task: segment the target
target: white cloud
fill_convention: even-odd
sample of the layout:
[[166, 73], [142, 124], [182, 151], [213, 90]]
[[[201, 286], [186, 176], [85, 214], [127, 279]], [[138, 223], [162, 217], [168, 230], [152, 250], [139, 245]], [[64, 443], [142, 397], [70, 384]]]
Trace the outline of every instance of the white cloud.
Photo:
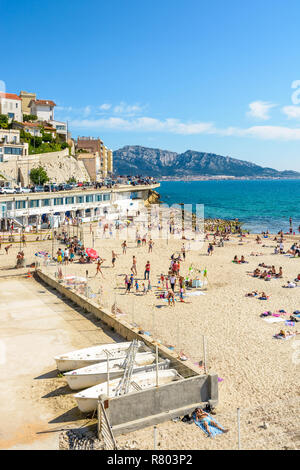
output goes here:
[[263, 120], [267, 120], [271, 118], [269, 113], [270, 109], [271, 109], [277, 105], [270, 103], [262, 101], [255, 101], [249, 104], [250, 111], [247, 112], [247, 116], [254, 118]]
[[102, 110], [106, 111], [110, 109], [112, 105], [107, 103], [103, 103], [105, 104], [102, 104], [99, 108]]
[[91, 106], [87, 105], [89, 106], [85, 106], [85, 108], [83, 110], [83, 114], [86, 118], [87, 117], [91, 114], [92, 108], [91, 110]]
[[145, 108], [139, 105], [140, 104], [129, 105], [124, 102], [119, 103], [121, 104], [115, 106], [114, 109], [114, 113], [119, 114], [123, 114], [134, 115], [139, 113]]
[[197, 135], [206, 134], [223, 136], [244, 137], [256, 138], [263, 140], [291, 141], [300, 140], [300, 128], [292, 128], [281, 126], [255, 126], [247, 128], [232, 127], [222, 128], [217, 128], [212, 122], [184, 122], [172, 118], [161, 120], [149, 117], [143, 117], [132, 119], [117, 117], [110, 117], [106, 119], [82, 119], [70, 121], [70, 125], [74, 128], [79, 129], [87, 129], [100, 131], [103, 130], [108, 130], [132, 132], [153, 132], [166, 133], [180, 135]]
[[299, 119], [300, 117], [300, 106], [294, 106], [290, 105], [292, 106], [286, 106], [282, 108], [282, 111], [288, 118], [293, 119]]

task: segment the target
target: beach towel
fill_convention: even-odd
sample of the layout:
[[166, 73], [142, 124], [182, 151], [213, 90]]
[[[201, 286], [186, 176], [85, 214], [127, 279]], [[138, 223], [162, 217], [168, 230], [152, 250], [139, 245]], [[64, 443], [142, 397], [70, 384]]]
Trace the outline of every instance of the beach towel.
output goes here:
[[270, 317], [262, 319], [266, 322], [271, 323], [283, 322], [284, 320], [285, 319], [274, 317]]
[[193, 292], [190, 292], [186, 293], [186, 296], [196, 296], [205, 295], [205, 293], [201, 291], [197, 291]]
[[287, 320], [285, 322], [286, 327], [287, 326], [295, 326], [295, 322]]
[[275, 335], [272, 337], [276, 339], [287, 340], [295, 336], [296, 336], [296, 334], [292, 334], [286, 337], [284, 337], [280, 335], [276, 334], [278, 335]]
[[[219, 434], [223, 434], [224, 431], [221, 430], [216, 428], [215, 427], [210, 425], [210, 423], [208, 423], [209, 431], [211, 432], [211, 436], [210, 436], [205, 427], [202, 421], [198, 421], [197, 422], [195, 413], [193, 413], [192, 417], [196, 425], [202, 429], [206, 435], [213, 438], [217, 435]], [[207, 416], [218, 424], [216, 420], [214, 419], [209, 415]]]

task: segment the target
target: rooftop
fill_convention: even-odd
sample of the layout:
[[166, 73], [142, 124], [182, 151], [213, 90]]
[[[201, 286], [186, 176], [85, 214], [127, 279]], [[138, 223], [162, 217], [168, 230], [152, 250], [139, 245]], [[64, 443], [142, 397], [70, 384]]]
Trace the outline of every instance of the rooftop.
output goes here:
[[57, 105], [53, 102], [55, 101], [49, 100], [31, 100], [29, 104], [30, 106], [33, 103], [37, 104], [35, 105], [44, 106], [55, 106]]
[[12, 93], [8, 93], [0, 92], [0, 98], [4, 98], [8, 99], [17, 100], [21, 101], [21, 98], [17, 95]]

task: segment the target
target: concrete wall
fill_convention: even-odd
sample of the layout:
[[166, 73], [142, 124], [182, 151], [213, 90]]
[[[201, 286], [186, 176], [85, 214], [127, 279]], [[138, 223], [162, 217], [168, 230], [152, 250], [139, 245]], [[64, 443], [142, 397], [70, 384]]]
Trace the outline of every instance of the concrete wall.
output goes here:
[[190, 413], [197, 407], [209, 403], [216, 406], [218, 399], [218, 376], [216, 374], [207, 376], [198, 376], [182, 380], [150, 389], [118, 397], [113, 398], [107, 401], [105, 396], [101, 397], [104, 401], [109, 420], [115, 435], [128, 432], [161, 422]]

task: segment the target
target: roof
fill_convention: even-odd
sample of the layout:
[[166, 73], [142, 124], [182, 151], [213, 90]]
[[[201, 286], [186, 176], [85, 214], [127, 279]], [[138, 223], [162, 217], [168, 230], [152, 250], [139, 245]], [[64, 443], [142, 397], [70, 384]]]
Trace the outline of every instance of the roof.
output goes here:
[[16, 94], [0, 92], [0, 98], [4, 98], [8, 99], [17, 100], [21, 101], [21, 98], [17, 95]]
[[43, 106], [56, 106], [56, 104], [51, 100], [31, 100], [29, 104], [30, 106], [33, 101], [36, 105]]

